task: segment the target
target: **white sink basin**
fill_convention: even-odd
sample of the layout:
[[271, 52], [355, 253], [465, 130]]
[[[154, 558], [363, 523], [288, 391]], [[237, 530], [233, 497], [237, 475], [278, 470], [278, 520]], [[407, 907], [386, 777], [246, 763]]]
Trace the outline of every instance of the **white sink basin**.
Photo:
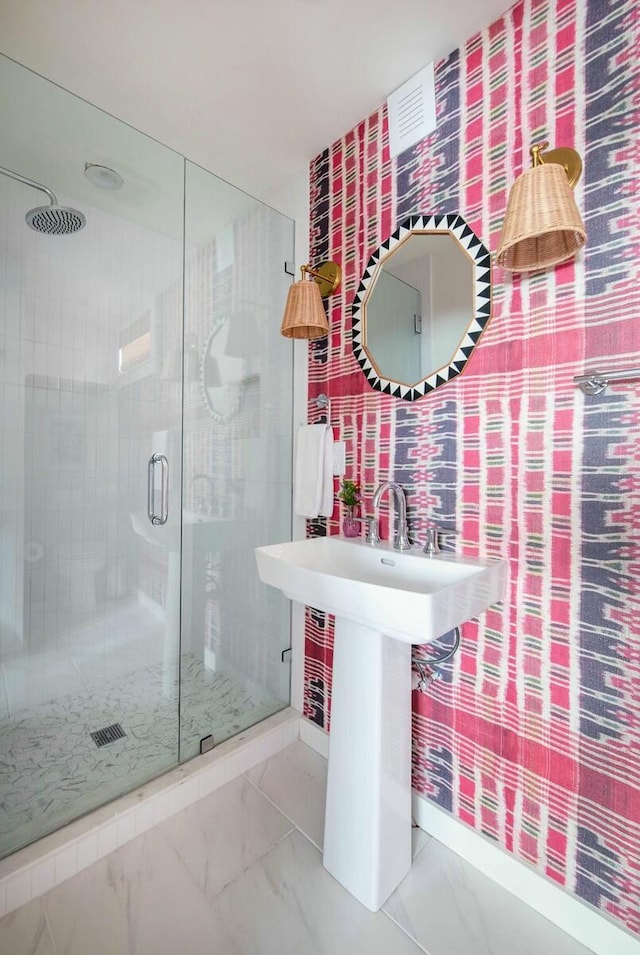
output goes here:
[[373, 547], [363, 541], [330, 536], [256, 548], [259, 575], [262, 581], [280, 589], [291, 599], [356, 623], [408, 643], [420, 644], [432, 641], [480, 613], [502, 598], [504, 592], [506, 564], [502, 561], [479, 561], [453, 556], [428, 557], [419, 549], [401, 552], [384, 543]]

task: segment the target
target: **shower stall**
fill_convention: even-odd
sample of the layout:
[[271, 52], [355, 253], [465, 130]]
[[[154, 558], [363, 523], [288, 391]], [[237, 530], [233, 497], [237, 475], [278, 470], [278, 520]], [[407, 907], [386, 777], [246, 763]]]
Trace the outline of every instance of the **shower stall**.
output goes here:
[[283, 263], [293, 259], [293, 222], [174, 152], [4, 57], [0, 59], [0, 596], [0, 854], [7, 854], [247, 728], [289, 704], [289, 607], [283, 597], [257, 581], [253, 551], [258, 544], [291, 536], [292, 349], [277, 331], [289, 281]]

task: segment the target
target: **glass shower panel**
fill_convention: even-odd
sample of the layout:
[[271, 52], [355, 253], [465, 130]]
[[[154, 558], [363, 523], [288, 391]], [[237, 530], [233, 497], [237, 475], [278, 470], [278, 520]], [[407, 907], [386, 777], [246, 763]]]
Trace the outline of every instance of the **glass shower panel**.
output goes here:
[[285, 272], [285, 260], [293, 260], [293, 221], [187, 161], [185, 185], [185, 282], [182, 623], [181, 760], [199, 753], [201, 740], [212, 735], [215, 745], [289, 704], [289, 662], [283, 651], [289, 646], [290, 621], [288, 601], [279, 593], [259, 583], [253, 549], [260, 544], [291, 539], [292, 345], [278, 333], [290, 278]]
[[[7, 59], [0, 57], [0, 165], [52, 189], [61, 205], [74, 207], [86, 217], [86, 226], [73, 234], [54, 235], [35, 232], [25, 221], [27, 210], [50, 203], [38, 188], [0, 174], [0, 680], [0, 853], [7, 853], [145, 781], [178, 761], [178, 725], [183, 217], [184, 160], [180, 156]], [[164, 454], [168, 465], [168, 520], [153, 527], [147, 515], [149, 457]], [[100, 189], [85, 177], [85, 162], [114, 168], [125, 181], [118, 190]], [[151, 503], [159, 514], [167, 504], [162, 484], [164, 459], [158, 459]]]

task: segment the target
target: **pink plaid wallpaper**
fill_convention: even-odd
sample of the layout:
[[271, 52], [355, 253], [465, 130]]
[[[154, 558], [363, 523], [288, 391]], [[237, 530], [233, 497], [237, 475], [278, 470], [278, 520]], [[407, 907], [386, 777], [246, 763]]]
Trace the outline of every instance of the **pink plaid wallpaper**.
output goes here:
[[[573, 385], [572, 376], [594, 366], [640, 366], [639, 61], [640, 4], [635, 0], [526, 0], [436, 67], [438, 130], [395, 160], [389, 160], [386, 115], [383, 107], [317, 157], [311, 168], [311, 261], [334, 257], [344, 269], [344, 285], [331, 303], [331, 335], [310, 348], [310, 397], [324, 391], [331, 396], [334, 428], [348, 444], [347, 476], [359, 479], [368, 505], [378, 482], [392, 478], [406, 487], [412, 536], [421, 541], [428, 520], [457, 528], [456, 551], [471, 556], [507, 558], [510, 582], [505, 602], [464, 627], [462, 648], [428, 695], [414, 694], [414, 787], [428, 798], [635, 933], [640, 933], [640, 553], [640, 384], [617, 384], [600, 396], [586, 399]], [[587, 249], [574, 261], [530, 277], [513, 277], [494, 267], [492, 320], [462, 376], [413, 404], [379, 394], [369, 387], [351, 352], [351, 302], [370, 254], [410, 214], [460, 212], [489, 248], [495, 252], [510, 185], [527, 162], [529, 145], [542, 139], [579, 149], [586, 168], [576, 193], [588, 230]], [[332, 628], [330, 618], [308, 609], [306, 635], [305, 714], [328, 729], [331, 703]], [[309, 523], [309, 534], [338, 533], [341, 514], [337, 502], [332, 519]]]

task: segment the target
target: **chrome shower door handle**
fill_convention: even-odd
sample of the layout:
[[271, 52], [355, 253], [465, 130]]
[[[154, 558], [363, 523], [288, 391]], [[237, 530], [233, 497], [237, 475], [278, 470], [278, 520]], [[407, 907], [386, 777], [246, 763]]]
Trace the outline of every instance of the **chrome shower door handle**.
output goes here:
[[169, 498], [169, 474], [168, 461], [165, 455], [157, 453], [156, 457], [161, 466], [161, 514], [158, 523], [162, 525], [166, 523], [168, 518]]
[[154, 509], [154, 480], [155, 458], [155, 454], [150, 457], [148, 464], [147, 500], [147, 512], [149, 521], [153, 524], [156, 524]]
[[[165, 455], [158, 453], [154, 453], [150, 458], [148, 464], [147, 512], [150, 522], [155, 526], [165, 524], [168, 518], [168, 461]], [[155, 468], [156, 464], [160, 464], [161, 468], [161, 505], [160, 516], [155, 513]]]

